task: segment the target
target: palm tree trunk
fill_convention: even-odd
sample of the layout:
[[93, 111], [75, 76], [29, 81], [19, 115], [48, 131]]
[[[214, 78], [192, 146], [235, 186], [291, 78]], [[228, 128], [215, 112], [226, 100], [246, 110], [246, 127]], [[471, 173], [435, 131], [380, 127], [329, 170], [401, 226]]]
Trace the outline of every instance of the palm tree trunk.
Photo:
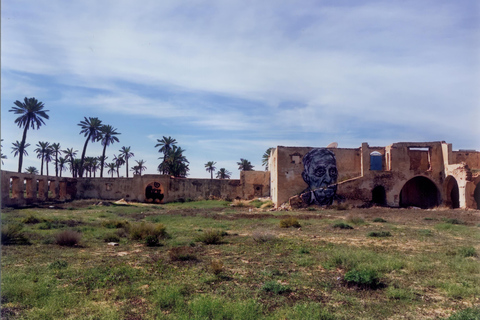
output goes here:
[[19, 173], [21, 173], [21, 171], [23, 163], [23, 159], [24, 149], [26, 138], [28, 127], [31, 124], [28, 122], [25, 127], [23, 132], [22, 141], [20, 145], [19, 159], [18, 172]]
[[128, 160], [127, 156], [125, 157], [126, 163], [126, 176], [128, 179]]
[[41, 171], [40, 175], [43, 175], [44, 159], [43, 155], [42, 154], [41, 161]]
[[46, 170], [46, 174], [48, 177], [49, 173], [48, 166], [48, 161], [45, 162]]
[[105, 154], [107, 145], [105, 143], [103, 150], [101, 162], [100, 173], [100, 178], [103, 178], [103, 170], [104, 166]]
[[86, 141], [85, 142], [83, 150], [80, 164], [79, 175], [81, 177], [83, 177], [83, 168], [84, 160], [88, 143], [89, 140], [91, 136], [91, 133], [89, 133], [89, 134]]
[[55, 155], [55, 174], [57, 178], [58, 176], [58, 152], [56, 152]]

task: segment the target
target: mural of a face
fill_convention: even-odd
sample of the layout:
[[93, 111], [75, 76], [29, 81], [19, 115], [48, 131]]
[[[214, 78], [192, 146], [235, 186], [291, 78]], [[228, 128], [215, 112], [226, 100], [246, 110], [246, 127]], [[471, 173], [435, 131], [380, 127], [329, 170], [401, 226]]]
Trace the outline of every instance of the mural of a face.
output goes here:
[[338, 173], [336, 165], [336, 159], [334, 153], [328, 149], [320, 148], [316, 148], [307, 153], [303, 158], [304, 170], [302, 173], [303, 180], [310, 186], [301, 195], [302, 200], [307, 204], [326, 205], [331, 205], [337, 190], [337, 179]]
[[164, 194], [163, 187], [159, 182], [152, 182], [147, 185], [145, 192], [145, 201], [148, 202], [163, 203]]

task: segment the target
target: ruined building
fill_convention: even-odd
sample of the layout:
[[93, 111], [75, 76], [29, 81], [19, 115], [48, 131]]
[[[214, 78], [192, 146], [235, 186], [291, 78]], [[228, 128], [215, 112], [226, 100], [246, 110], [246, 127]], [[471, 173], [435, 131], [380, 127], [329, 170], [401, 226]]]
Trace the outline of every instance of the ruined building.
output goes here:
[[[358, 148], [328, 148], [336, 157], [336, 191], [335, 200], [356, 205], [372, 204], [396, 207], [413, 207], [428, 208], [439, 206], [445, 206], [455, 208], [471, 208], [480, 209], [480, 151], [452, 151], [452, 145], [444, 142], [402, 142], [383, 147], [371, 147], [365, 142]], [[302, 194], [308, 186], [302, 175], [304, 171], [304, 156], [315, 148], [307, 147], [288, 147], [278, 146], [272, 153], [269, 163], [272, 200], [277, 206], [289, 201], [293, 196]]]
[[329, 205], [335, 203], [346, 203], [359, 206], [372, 204], [396, 207], [410, 207], [431, 208], [437, 206], [480, 209], [480, 152], [468, 150], [452, 151], [452, 145], [444, 142], [402, 142], [383, 147], [371, 147], [365, 142], [358, 148], [336, 148], [288, 147], [278, 146], [272, 153], [269, 160], [269, 171], [253, 171], [241, 172], [240, 179], [224, 180], [212, 179], [174, 178], [163, 175], [137, 175], [132, 178], [63, 178], [25, 174], [5, 171], [1, 172], [2, 207], [32, 204], [50, 200], [63, 201], [89, 198], [111, 200], [123, 199], [131, 201], [162, 203], [181, 200], [203, 198], [250, 199], [270, 196], [276, 207], [289, 202], [298, 206], [319, 205]]

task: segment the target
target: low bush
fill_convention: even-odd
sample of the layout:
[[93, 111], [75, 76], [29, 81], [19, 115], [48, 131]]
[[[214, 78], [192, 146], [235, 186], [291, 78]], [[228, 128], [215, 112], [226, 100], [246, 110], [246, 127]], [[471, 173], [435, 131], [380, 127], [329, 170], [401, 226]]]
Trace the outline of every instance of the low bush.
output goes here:
[[23, 228], [22, 224], [9, 224], [1, 227], [1, 244], [4, 245], [27, 245], [31, 244], [30, 240], [27, 237], [22, 230]]
[[197, 257], [193, 254], [193, 251], [191, 247], [174, 247], [168, 251], [168, 254], [171, 261], [197, 261]]
[[477, 255], [476, 251], [474, 247], [462, 247], [460, 248], [459, 248], [457, 253], [459, 256], [466, 257], [476, 257]]
[[345, 229], [352, 229], [354, 228], [349, 225], [343, 222], [339, 222], [335, 223], [332, 227], [334, 228]]
[[105, 234], [104, 241], [107, 242], [119, 242], [120, 240], [119, 236], [115, 234], [107, 234], [106, 236]]
[[30, 213], [27, 217], [23, 218], [21, 222], [25, 224], [36, 224], [41, 222], [44, 221], [31, 214]]
[[103, 227], [112, 229], [119, 228], [128, 228], [129, 224], [129, 222], [125, 220], [119, 221], [121, 220], [106, 220], [108, 221], [103, 221], [102, 224]]
[[300, 228], [301, 226], [297, 219], [293, 217], [288, 217], [290, 218], [282, 219], [280, 222], [280, 227], [283, 228], [290, 228], [288, 227]]
[[291, 292], [291, 289], [287, 286], [283, 285], [280, 283], [276, 281], [268, 281], [262, 286], [262, 290], [266, 292], [271, 292], [278, 295], [281, 294]]
[[255, 231], [252, 233], [252, 237], [255, 242], [262, 243], [270, 241], [275, 239], [275, 237], [273, 234], [263, 231]]
[[388, 231], [372, 231], [367, 234], [368, 237], [388, 237], [392, 236], [390, 232]]
[[141, 222], [143, 223], [134, 225], [129, 227], [130, 238], [133, 240], [144, 240], [148, 236], [155, 236], [160, 239], [164, 239], [168, 237], [168, 235], [166, 231], [166, 227], [161, 223], [157, 224]]
[[145, 238], [145, 245], [149, 247], [153, 247], [161, 245], [160, 244], [160, 242], [158, 236], [154, 235], [147, 235]]
[[55, 235], [55, 242], [57, 245], [64, 246], [73, 247], [79, 245], [81, 238], [81, 234], [75, 231], [71, 230], [65, 230]]
[[372, 269], [362, 269], [358, 270], [354, 269], [349, 271], [345, 274], [344, 279], [348, 284], [356, 285], [361, 287], [374, 289], [380, 287], [380, 275], [376, 270]]
[[383, 223], [388, 222], [384, 219], [379, 217], [375, 218], [371, 221], [379, 223]]
[[212, 260], [210, 264], [210, 270], [213, 274], [218, 275], [220, 275], [224, 270], [224, 265], [222, 261], [220, 260]]
[[365, 220], [363, 218], [349, 215], [347, 217], [347, 221], [353, 224], [359, 225], [361, 224], [365, 224]]
[[206, 230], [200, 235], [196, 237], [196, 241], [201, 242], [208, 245], [214, 244], [218, 244], [222, 243], [224, 232], [217, 230], [210, 229]]
[[61, 260], [56, 260], [49, 265], [49, 269], [63, 269], [68, 267], [68, 265], [67, 261]]

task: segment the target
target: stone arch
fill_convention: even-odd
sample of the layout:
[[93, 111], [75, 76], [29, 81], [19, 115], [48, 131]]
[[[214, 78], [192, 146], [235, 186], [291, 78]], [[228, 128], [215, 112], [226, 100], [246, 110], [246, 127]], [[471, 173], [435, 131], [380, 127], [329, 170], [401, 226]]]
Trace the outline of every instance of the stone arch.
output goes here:
[[480, 182], [478, 182], [474, 191], [474, 199], [476, 202], [477, 209], [480, 210]]
[[145, 191], [145, 201], [148, 202], [163, 203], [164, 195], [164, 188], [162, 184], [156, 181], [152, 182], [151, 182], [146, 186]]
[[439, 190], [433, 182], [429, 179], [423, 176], [416, 176], [405, 183], [401, 190], [400, 195], [400, 199], [399, 203], [400, 207], [411, 207], [409, 206], [419, 207], [424, 209], [428, 208], [432, 208], [439, 205], [441, 199]]
[[459, 194], [459, 189], [458, 184], [456, 180], [453, 176], [448, 176], [445, 181], [445, 193], [446, 199], [445, 204], [449, 207], [454, 208], [458, 208], [460, 207]]
[[386, 205], [386, 193], [385, 189], [382, 185], [378, 185], [372, 189], [372, 203], [375, 204], [382, 206]]

